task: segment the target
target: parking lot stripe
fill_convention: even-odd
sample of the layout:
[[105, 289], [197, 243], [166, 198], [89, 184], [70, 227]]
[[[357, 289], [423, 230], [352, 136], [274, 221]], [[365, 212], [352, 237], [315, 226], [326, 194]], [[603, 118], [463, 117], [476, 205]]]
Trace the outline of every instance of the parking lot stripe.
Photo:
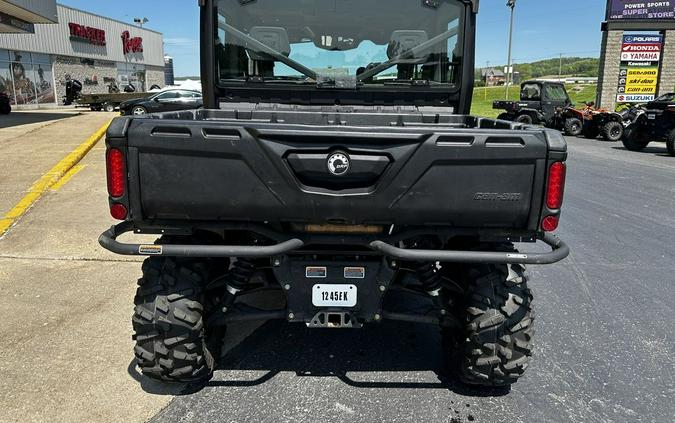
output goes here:
[[78, 173], [86, 167], [86, 165], [78, 164], [72, 168], [57, 182], [51, 187], [51, 191], [58, 191], [74, 177]]
[[33, 185], [28, 192], [0, 221], [0, 237], [4, 236], [9, 230], [35, 203], [45, 192], [60, 182], [86, 155], [98, 142], [104, 135], [110, 123], [110, 121], [100, 128], [83, 143], [70, 153], [37, 181]]

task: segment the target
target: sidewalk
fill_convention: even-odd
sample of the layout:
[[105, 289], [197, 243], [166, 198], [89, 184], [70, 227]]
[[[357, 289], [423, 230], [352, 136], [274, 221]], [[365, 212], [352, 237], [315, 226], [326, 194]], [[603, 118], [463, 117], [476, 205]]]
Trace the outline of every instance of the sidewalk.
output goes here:
[[[111, 113], [87, 113], [74, 115], [61, 112], [62, 118], [54, 120], [41, 121], [7, 128], [0, 128], [0, 217], [9, 211], [26, 193], [39, 178], [89, 137], [98, 129], [117, 114]], [[38, 115], [45, 112], [30, 112]], [[28, 116], [28, 120], [33, 116]]]

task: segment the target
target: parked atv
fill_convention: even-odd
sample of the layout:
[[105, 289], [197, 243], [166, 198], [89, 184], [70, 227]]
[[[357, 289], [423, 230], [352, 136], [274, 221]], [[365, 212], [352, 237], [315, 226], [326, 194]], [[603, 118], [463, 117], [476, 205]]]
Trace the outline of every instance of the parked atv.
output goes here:
[[512, 121], [525, 124], [541, 124], [547, 127], [560, 130], [571, 136], [578, 136], [582, 130], [582, 115], [577, 111], [573, 109], [573, 105], [565, 88], [564, 84], [555, 82], [530, 80], [525, 82], [521, 85], [520, 101], [497, 100], [493, 104], [493, 109], [507, 110], [499, 115], [498, 119]]
[[634, 120], [625, 130], [622, 141], [625, 148], [631, 151], [642, 151], [651, 141], [665, 141], [668, 153], [672, 156], [675, 156], [675, 93], [668, 93], [645, 105], [639, 108], [632, 109], [628, 112], [627, 116]]
[[610, 111], [603, 109], [596, 109], [593, 102], [585, 104], [586, 106], [582, 111], [583, 120], [582, 135], [587, 138], [594, 139], [600, 136], [607, 141], [614, 142], [621, 140], [624, 132], [623, 116], [619, 113]]

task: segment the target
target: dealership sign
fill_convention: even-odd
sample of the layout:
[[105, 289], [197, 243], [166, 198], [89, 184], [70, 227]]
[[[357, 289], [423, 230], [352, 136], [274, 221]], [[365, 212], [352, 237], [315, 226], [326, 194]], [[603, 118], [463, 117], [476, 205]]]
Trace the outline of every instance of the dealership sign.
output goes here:
[[137, 53], [143, 53], [143, 39], [140, 37], [134, 37], [132, 38], [129, 31], [123, 31], [121, 38], [122, 38], [123, 52], [124, 54]]
[[666, 1], [644, 0], [610, 0], [609, 13], [608, 20], [626, 20], [630, 19], [649, 20], [671, 20], [675, 19], [675, 0]]
[[652, 101], [655, 97], [657, 91], [659, 75], [659, 66], [663, 44], [663, 37], [659, 35], [624, 35], [621, 53], [621, 62], [617, 92], [617, 101], [623, 103]]
[[106, 46], [106, 34], [104, 30], [99, 29], [85, 26], [75, 23], [69, 23], [70, 35], [71, 40], [75, 40], [84, 42], [95, 45], [102, 46]]

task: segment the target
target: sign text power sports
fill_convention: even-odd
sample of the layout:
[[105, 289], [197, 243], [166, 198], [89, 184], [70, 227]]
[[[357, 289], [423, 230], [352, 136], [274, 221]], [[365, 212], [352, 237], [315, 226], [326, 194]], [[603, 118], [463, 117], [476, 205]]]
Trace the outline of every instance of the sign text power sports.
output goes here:
[[635, 19], [644, 20], [671, 20], [675, 19], [675, 0], [663, 0], [659, 1], [655, 0], [610, 0], [609, 20], [631, 20]]

